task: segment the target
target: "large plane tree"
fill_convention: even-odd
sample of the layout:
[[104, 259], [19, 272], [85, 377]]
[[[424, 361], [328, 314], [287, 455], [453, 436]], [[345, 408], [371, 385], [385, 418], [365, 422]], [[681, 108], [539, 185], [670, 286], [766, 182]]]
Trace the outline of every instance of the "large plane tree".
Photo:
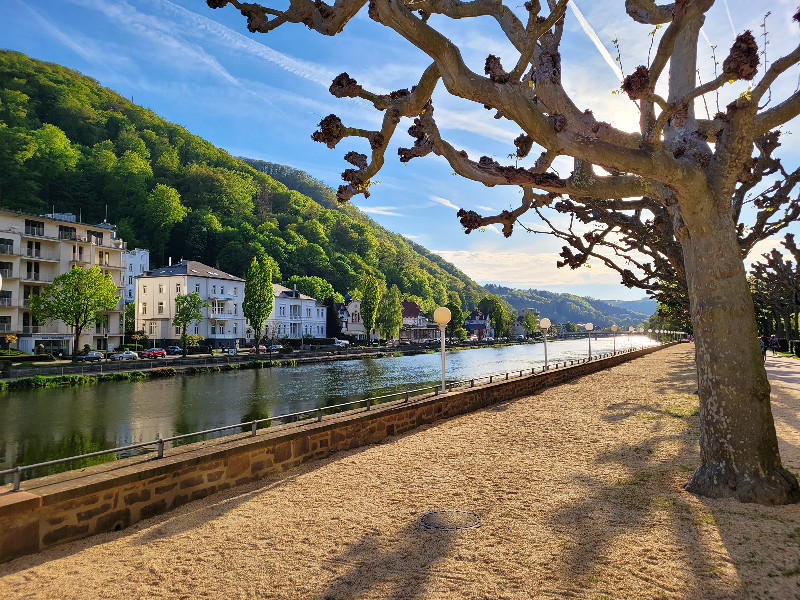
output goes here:
[[[373, 131], [347, 125], [334, 115], [325, 116], [312, 138], [333, 148], [345, 137], [365, 138], [371, 155], [350, 151], [344, 157], [354, 167], [344, 171], [338, 197], [344, 202], [356, 194], [368, 195], [371, 180], [383, 165], [386, 151], [402, 117], [413, 118], [413, 147], [399, 149], [401, 162], [431, 154], [445, 158], [455, 173], [488, 186], [519, 186], [523, 191], [521, 205], [497, 215], [483, 216], [471, 211], [459, 212], [466, 231], [497, 222], [508, 236], [522, 214], [549, 204], [577, 214], [597, 198], [607, 203], [596, 211], [623, 218], [651, 204], [671, 226], [672, 238], [663, 239], [664, 252], [679, 256], [671, 266], [682, 273], [695, 336], [701, 424], [701, 463], [687, 484], [687, 489], [702, 495], [765, 503], [789, 503], [800, 499], [797, 480], [781, 464], [770, 404], [770, 390], [758, 347], [754, 312], [738, 238], [737, 189], [751, 177], [758, 158], [756, 142], [800, 113], [800, 92], [766, 103], [769, 87], [800, 59], [800, 46], [759, 71], [759, 48], [751, 32], [740, 33], [713, 80], [697, 83], [698, 34], [713, 0], [682, 0], [662, 5], [652, 0], [626, 0], [627, 15], [643, 26], [643, 36], [659, 24], [663, 28], [653, 54], [624, 79], [622, 90], [638, 105], [640, 130], [628, 133], [595, 118], [585, 98], [571, 98], [563, 84], [570, 75], [560, 71], [566, 0], [548, 0], [545, 11], [539, 0], [507, 5], [498, 0], [369, 0], [368, 17], [393, 31], [427, 55], [431, 62], [411, 88], [380, 95], [365, 89], [346, 73], [336, 76], [329, 90], [336, 97], [362, 98], [383, 113], [381, 128]], [[515, 144], [518, 162], [503, 165], [488, 157], [474, 158], [442, 138], [430, 97], [441, 86], [450, 94], [483, 106], [520, 128]], [[213, 9], [232, 4], [246, 16], [249, 31], [266, 33], [285, 23], [299, 23], [324, 35], [336, 35], [367, 4], [367, 0], [337, 0], [332, 6], [321, 0], [291, 0], [285, 10], [231, 0], [206, 0]], [[492, 18], [517, 52], [514, 62], [503, 65], [497, 55], [487, 55], [483, 74], [468, 68], [457, 45], [433, 26], [444, 20]], [[732, 81], [752, 81], [748, 90], [712, 118], [698, 118], [694, 101]], [[552, 172], [553, 161], [562, 156], [574, 158], [574, 169], [567, 178]], [[650, 268], [659, 276], [663, 265], [655, 261]]]

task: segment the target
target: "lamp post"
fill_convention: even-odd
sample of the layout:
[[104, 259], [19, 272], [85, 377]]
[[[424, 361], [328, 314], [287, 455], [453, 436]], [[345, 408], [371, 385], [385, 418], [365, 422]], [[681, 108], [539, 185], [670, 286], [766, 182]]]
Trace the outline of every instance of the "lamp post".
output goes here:
[[652, 328], [650, 328], [646, 331], [648, 331], [648, 337], [649, 341], [652, 341], [652, 335], [651, 335], [653, 331]]
[[589, 348], [589, 352], [588, 356], [590, 360], [592, 355], [591, 352], [591, 332], [593, 328], [594, 327], [592, 323], [585, 323], [585, 328], [588, 333], [588, 338], [589, 342], [588, 346]]
[[637, 330], [637, 331], [640, 335], [643, 334], [644, 330], [644, 328], [643, 327], [639, 327]]
[[629, 336], [629, 340], [630, 350], [632, 350], [632, 342], [631, 335], [635, 330], [636, 329], [632, 326], [630, 326], [628, 330]]
[[544, 318], [539, 321], [539, 325], [542, 330], [544, 339], [544, 350], [545, 370], [548, 370], [547, 343], [547, 333], [551, 325], [549, 318]]
[[611, 329], [613, 333], [613, 349], [614, 355], [616, 352], [616, 346], [615, 342], [616, 338], [616, 332], [617, 332], [619, 328], [616, 324], [615, 324], [611, 326]]
[[441, 341], [442, 380], [441, 392], [446, 392], [445, 369], [445, 329], [451, 318], [451, 311], [445, 307], [438, 307], [434, 312], [434, 321], [439, 325]]

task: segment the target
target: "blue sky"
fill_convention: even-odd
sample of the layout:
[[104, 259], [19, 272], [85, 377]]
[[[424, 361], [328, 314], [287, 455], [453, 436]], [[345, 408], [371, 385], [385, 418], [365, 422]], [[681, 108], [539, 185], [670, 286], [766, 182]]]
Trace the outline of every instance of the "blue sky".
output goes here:
[[[235, 155], [262, 159], [299, 168], [335, 188], [340, 184], [340, 172], [350, 166], [341, 158], [349, 150], [368, 153], [366, 142], [345, 140], [334, 151], [309, 139], [322, 117], [334, 112], [348, 126], [377, 129], [381, 115], [363, 100], [333, 98], [327, 90], [332, 79], [344, 70], [370, 91], [384, 92], [413, 86], [428, 62], [425, 56], [389, 30], [371, 21], [363, 11], [339, 35], [327, 38], [298, 25], [285, 25], [268, 34], [248, 34], [243, 17], [232, 7], [213, 11], [201, 0], [3, 0], [0, 4], [0, 46], [78, 70]], [[413, 144], [401, 123], [370, 198], [355, 197], [355, 204], [384, 226], [409, 238], [450, 260], [478, 282], [574, 293], [605, 299], [637, 299], [644, 293], [621, 286], [617, 274], [598, 264], [573, 271], [554, 267], [562, 244], [550, 236], [529, 234], [520, 228], [507, 240], [494, 227], [465, 236], [455, 216], [458, 206], [488, 214], [517, 206], [521, 194], [517, 188], [491, 188], [456, 177], [443, 159], [428, 157], [402, 165], [396, 158], [396, 148]], [[629, 73], [646, 59], [652, 28], [635, 24], [624, 14], [624, 1], [592, 2], [577, 2], [587, 25], [582, 27], [574, 11], [567, 11], [562, 62], [563, 82], [578, 104], [621, 129], [636, 130], [638, 115], [632, 102], [611, 92], [620, 85], [612, 57], [618, 54], [611, 40], [618, 39], [624, 72]], [[796, 1], [717, 0], [703, 28], [700, 65], [703, 82], [714, 77], [710, 46], [714, 44], [719, 63], [725, 57], [736, 34], [750, 28], [762, 46], [762, 21], [767, 10], [768, 61], [787, 53], [798, 42], [798, 24], [790, 21]], [[507, 164], [518, 129], [507, 122], [495, 120], [482, 107], [437, 93], [433, 99], [442, 135], [473, 157], [487, 155]], [[517, 56], [492, 19], [472, 19], [449, 22], [432, 17], [432, 22], [461, 47], [466, 62], [480, 73], [487, 53], [497, 54], [509, 66]], [[791, 134], [795, 121], [787, 125], [781, 155], [785, 166], [793, 169], [800, 158], [800, 140]], [[773, 104], [791, 94], [799, 83], [797, 67], [784, 76], [773, 89]], [[739, 84], [724, 89], [719, 101], [721, 108], [747, 87]], [[559, 159], [554, 166], [562, 176], [568, 173], [571, 162]], [[773, 239], [757, 247], [756, 256], [776, 244]], [[717, 112], [715, 97], [708, 98], [710, 114]], [[542, 228], [532, 218], [522, 217], [527, 226]], [[606, 56], [592, 43], [592, 36], [605, 48]], [[705, 107], [697, 105], [698, 115], [705, 116]]]

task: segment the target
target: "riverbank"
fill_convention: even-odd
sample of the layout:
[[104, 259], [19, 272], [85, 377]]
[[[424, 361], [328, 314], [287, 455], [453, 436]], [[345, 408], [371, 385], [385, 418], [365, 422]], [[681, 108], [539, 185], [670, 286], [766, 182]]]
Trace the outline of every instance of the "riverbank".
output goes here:
[[[693, 346], [684, 343], [534, 395], [429, 425], [386, 443], [353, 450], [294, 469], [286, 474], [219, 493], [121, 531], [98, 535], [0, 565], [0, 596], [37, 598], [172, 598], [176, 597], [365, 599], [592, 598], [797, 598], [800, 587], [800, 506], [768, 507], [692, 497], [681, 488], [698, 460], [698, 421]], [[792, 472], [800, 472], [800, 389], [791, 384], [795, 360], [768, 357], [768, 369], [779, 363], [790, 375], [773, 385], [773, 409], [784, 463]], [[456, 531], [428, 530], [418, 526], [419, 517], [432, 510], [466, 510], [481, 516], [481, 527]]]

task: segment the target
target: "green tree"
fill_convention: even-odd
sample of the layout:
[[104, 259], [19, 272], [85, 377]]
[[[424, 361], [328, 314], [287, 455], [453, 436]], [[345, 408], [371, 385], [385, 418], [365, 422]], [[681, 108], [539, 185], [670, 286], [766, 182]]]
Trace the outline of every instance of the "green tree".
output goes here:
[[490, 312], [490, 321], [495, 332], [495, 336], [502, 337], [507, 336], [510, 332], [511, 318], [498, 297], [492, 295], [492, 304]]
[[[466, 336], [466, 330], [464, 324], [465, 320], [465, 316], [462, 310], [460, 301], [454, 301], [455, 299], [448, 302], [445, 306], [451, 311], [451, 318], [447, 326], [448, 333], [450, 338], [464, 339]], [[456, 293], [456, 300], [458, 297]]]
[[145, 204], [144, 220], [146, 225], [145, 234], [149, 243], [150, 250], [163, 261], [163, 252], [173, 226], [183, 220], [189, 211], [181, 203], [180, 195], [176, 189], [163, 184], [157, 184], [153, 190], [148, 194]]
[[336, 302], [340, 302], [343, 300], [341, 294], [337, 293], [331, 285], [325, 280], [319, 277], [311, 276], [300, 276], [294, 275], [282, 282], [286, 287], [291, 288], [296, 287], [298, 291], [313, 298], [322, 303], [329, 297], [333, 297]]
[[80, 345], [79, 341], [82, 330], [91, 322], [98, 322], [104, 319], [103, 311], [112, 310], [119, 302], [121, 297], [117, 293], [117, 289], [110, 274], [103, 274], [97, 265], [85, 270], [78, 266], [54, 279], [53, 284], [43, 286], [41, 294], [30, 296], [31, 311], [36, 319], [45, 322], [60, 320], [73, 329], [73, 358], [77, 353]]
[[[401, 295], [399, 289], [393, 285], [380, 298], [375, 319], [375, 325], [381, 337], [388, 341], [396, 338], [402, 326], [402, 312]], [[362, 303], [362, 315], [363, 313], [363, 301]]]
[[257, 354], [265, 323], [273, 309], [273, 303], [274, 297], [272, 283], [272, 269], [268, 261], [259, 262], [257, 258], [253, 258], [248, 269], [245, 285], [244, 298], [242, 306], [244, 316], [248, 319], [255, 335], [255, 346]]
[[377, 278], [372, 275], [368, 275], [364, 283], [363, 296], [361, 301], [360, 310], [367, 338], [369, 342], [371, 332], [374, 327], [378, 304], [381, 296], [381, 290]]
[[203, 319], [202, 309], [208, 305], [200, 296], [197, 292], [192, 292], [188, 294], [175, 296], [175, 315], [172, 322], [174, 326], [181, 328], [181, 345], [184, 358], [187, 352], [187, 329], [190, 324], [199, 322]]
[[530, 311], [526, 311], [523, 316], [522, 321], [522, 326], [525, 332], [526, 332], [526, 336], [530, 336], [532, 332], [537, 329], [539, 320], [536, 314]]

